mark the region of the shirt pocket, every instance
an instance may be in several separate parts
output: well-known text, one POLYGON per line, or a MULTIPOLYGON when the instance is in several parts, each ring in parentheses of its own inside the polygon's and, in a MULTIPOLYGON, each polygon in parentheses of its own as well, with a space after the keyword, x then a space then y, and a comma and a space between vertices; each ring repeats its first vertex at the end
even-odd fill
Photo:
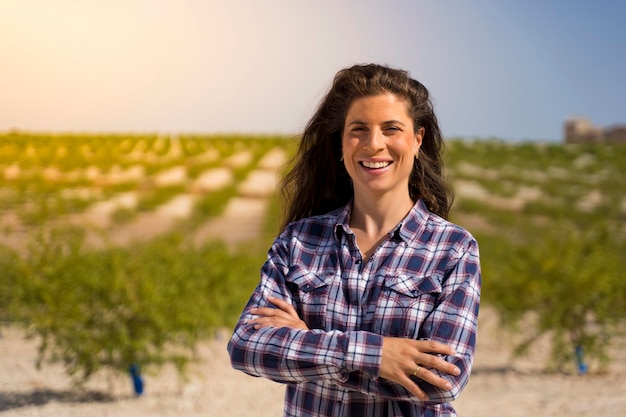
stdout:
POLYGON ((293 266, 289 271, 286 278, 287 285, 296 303, 297 310, 300 317, 307 325, 311 329, 324 329, 326 323, 327 307, 329 296, 330 287, 334 277, 334 272, 328 271, 313 272, 302 268, 298 266, 293 266))
POLYGON ((383 276, 380 296, 378 300, 375 314, 374 331, 384 336, 403 337, 418 339, 421 328, 426 318, 435 308, 437 299, 442 291, 442 278, 436 275, 428 276, 419 276, 403 274, 383 276))

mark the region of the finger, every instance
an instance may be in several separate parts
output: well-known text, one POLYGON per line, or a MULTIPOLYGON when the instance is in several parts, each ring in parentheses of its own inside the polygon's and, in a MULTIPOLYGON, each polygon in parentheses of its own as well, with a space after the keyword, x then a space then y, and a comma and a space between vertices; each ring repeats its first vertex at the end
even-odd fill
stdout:
POLYGON ((255 324, 257 328, 271 326, 276 327, 289 326, 291 322, 293 322, 292 318, 287 317, 271 316, 258 316, 247 321, 246 323, 251 324, 255 324))
POLYGON ((429 398, 427 394, 412 380, 408 376, 404 378, 401 378, 398 382, 403 386, 410 392, 422 401, 427 401, 429 398))
POLYGON ((254 319, 256 320, 249 321, 248 324, 252 324, 254 328, 255 329, 259 330, 258 329, 266 327, 282 327, 277 325, 271 320, 265 319, 254 319))
POLYGON ((420 353, 417 357, 415 363, 425 367, 438 370, 446 373, 451 375, 458 376, 461 372, 459 368, 453 364, 441 358, 431 354, 420 353))
POLYGON ((295 320, 285 312, 273 308, 269 308, 264 311, 258 311, 254 314, 258 316, 247 321, 248 324, 254 324, 256 329, 263 327, 281 327, 285 326, 290 327, 298 327, 298 322, 301 320, 295 320))
POLYGON ((296 316, 293 316, 288 313, 276 308, 262 307, 264 308, 254 308, 250 310, 250 313, 257 316, 269 318, 281 319, 286 322, 300 319, 296 316))
POLYGON ((269 327, 272 325, 271 324, 267 319, 263 318, 258 318, 247 321, 246 324, 251 324, 256 329, 258 329, 264 327, 269 327))
POLYGON ((433 353, 439 353, 439 354, 456 356, 457 354, 455 350, 451 347, 443 343, 431 340, 419 340, 414 342, 417 346, 418 350, 422 352, 433 353))
POLYGON ((419 378, 432 385, 445 390, 452 390, 452 384, 448 381, 440 377, 431 371, 421 366, 417 366, 412 372, 412 376, 419 378))
POLYGON ((291 320, 287 320, 277 317, 258 317, 247 321, 247 324, 253 324, 255 328, 268 327, 279 327, 288 326, 291 320))
POLYGON ((258 329, 266 327, 288 327, 293 329, 297 329, 308 330, 308 328, 304 322, 287 319, 272 317, 270 318, 259 318, 248 321, 247 324, 252 324, 255 329, 258 329))
POLYGON ((291 316, 298 317, 298 315, 293 305, 285 301, 275 297, 268 297, 268 301, 269 301, 276 306, 281 310, 287 313, 291 316))
POLYGON ((289 327, 294 329, 309 330, 307 324, 301 320, 294 307, 289 303, 275 297, 268 297, 268 300, 278 308, 266 307, 250 308, 249 313, 254 316, 256 316, 245 323, 254 324, 255 330, 263 327, 289 327))
POLYGON ((266 307, 259 307, 261 308, 256 308, 250 309, 250 313, 254 315, 265 316, 265 317, 278 316, 286 313, 281 310, 276 308, 266 307))

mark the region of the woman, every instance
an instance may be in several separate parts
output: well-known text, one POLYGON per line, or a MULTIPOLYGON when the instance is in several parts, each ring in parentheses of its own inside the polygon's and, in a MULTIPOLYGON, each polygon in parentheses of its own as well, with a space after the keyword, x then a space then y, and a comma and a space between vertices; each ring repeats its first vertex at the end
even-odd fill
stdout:
POLYGON ((455 411, 449 403, 457 397, 468 381, 475 348, 481 278, 477 243, 467 231, 446 221, 451 202, 442 174, 442 139, 427 89, 404 71, 370 63, 341 70, 304 131, 294 165, 281 185, 288 202, 283 230, 271 248, 261 271, 261 280, 245 308, 228 345, 232 366, 249 374, 287 384, 285 402, 285 416, 455 416, 455 411))

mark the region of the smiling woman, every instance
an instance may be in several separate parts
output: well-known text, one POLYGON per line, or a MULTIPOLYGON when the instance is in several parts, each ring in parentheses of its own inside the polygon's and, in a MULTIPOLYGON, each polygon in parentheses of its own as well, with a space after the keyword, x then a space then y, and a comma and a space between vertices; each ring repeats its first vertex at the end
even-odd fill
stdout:
POLYGON ((355 99, 347 113, 342 142, 342 154, 347 172, 352 179, 355 195, 365 199, 361 204, 367 204, 366 201, 375 201, 389 198, 394 206, 401 205, 407 213, 413 203, 407 193, 410 174, 413 168, 414 161, 417 157, 424 133, 424 127, 415 130, 408 111, 408 102, 390 93, 355 99))
POLYGON ((468 382, 475 349, 481 277, 477 243, 467 231, 445 220, 450 204, 441 172, 441 138, 426 88, 403 71, 375 64, 357 65, 340 71, 306 128, 290 172, 283 182, 283 195, 288 197, 284 228, 272 246, 261 270, 261 279, 242 314, 228 346, 233 368, 286 384, 285 415, 348 416, 455 416, 450 401, 456 399, 468 382))

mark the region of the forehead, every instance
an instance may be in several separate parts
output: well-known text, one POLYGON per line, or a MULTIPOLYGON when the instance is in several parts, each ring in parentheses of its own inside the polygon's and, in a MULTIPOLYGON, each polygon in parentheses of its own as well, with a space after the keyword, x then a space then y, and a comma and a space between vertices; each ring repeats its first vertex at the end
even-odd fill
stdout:
POLYGON ((391 93, 386 92, 381 94, 361 97, 352 101, 347 110, 345 122, 350 123, 353 119, 357 119, 365 117, 373 119, 385 118, 398 119, 410 119, 409 110, 409 105, 408 101, 391 93))

